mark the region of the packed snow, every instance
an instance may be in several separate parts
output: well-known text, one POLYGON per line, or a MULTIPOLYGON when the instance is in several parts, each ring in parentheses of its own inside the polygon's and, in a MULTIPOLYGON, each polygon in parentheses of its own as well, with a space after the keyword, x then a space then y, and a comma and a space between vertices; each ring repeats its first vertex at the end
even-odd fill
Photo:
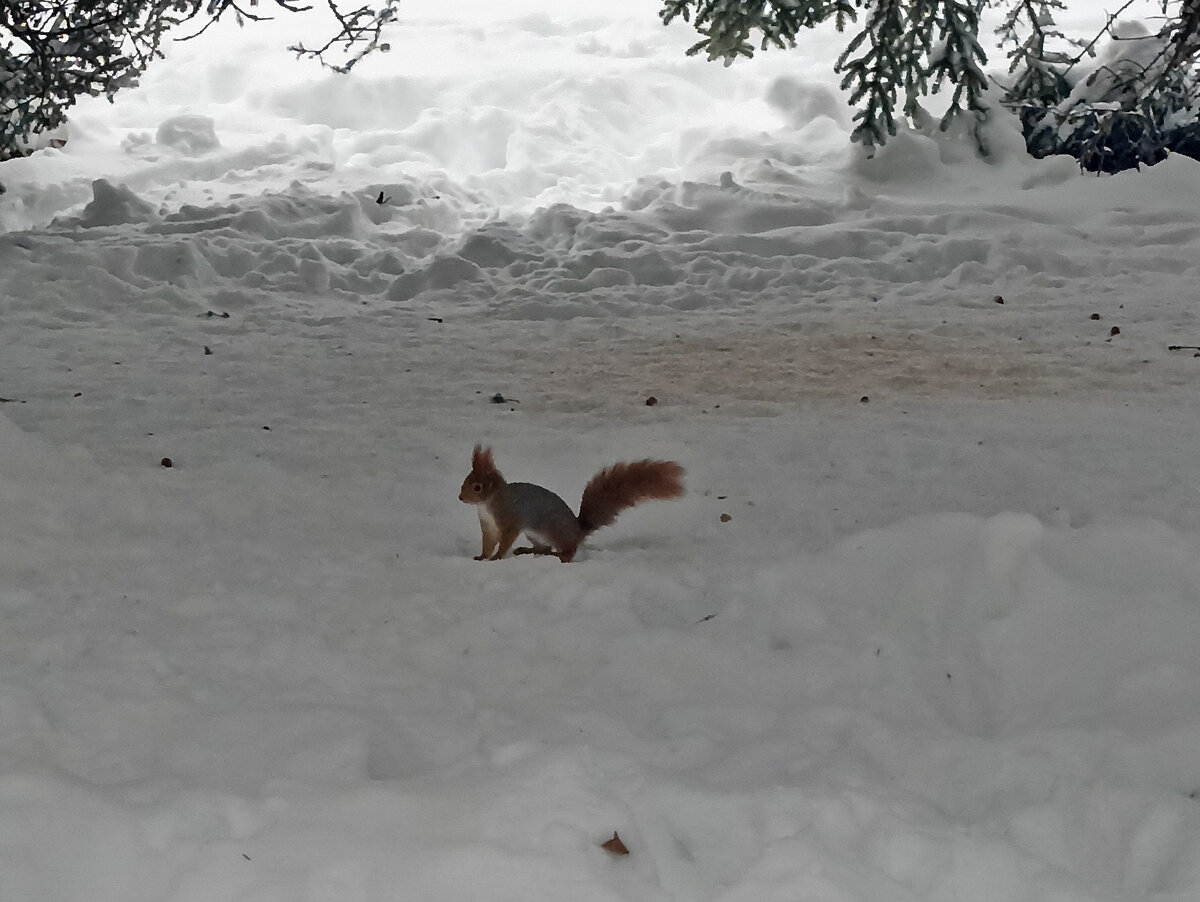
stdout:
POLYGON ((1200 164, 1184 157, 1113 177, 1082 176, 1072 159, 1028 159, 1012 120, 990 124, 983 158, 964 129, 907 128, 871 159, 847 143, 851 117, 829 68, 844 37, 830 31, 730 68, 683 55, 696 33, 657 22, 654 3, 403 2, 391 53, 342 78, 289 59, 293 17, 176 45, 135 91, 77 107, 63 145, 0 165, 0 511, 0 894, 6 902, 371 902, 435 899, 895 902, 1194 902, 1200 889, 1200 358, 1200 164), (640 507, 590 538, 571 565, 529 556, 478 563, 479 521, 456 497, 476 442, 491 445, 502 473, 554 489, 575 508, 587 477, 614 460, 675 459, 686 468, 687 496, 640 507))

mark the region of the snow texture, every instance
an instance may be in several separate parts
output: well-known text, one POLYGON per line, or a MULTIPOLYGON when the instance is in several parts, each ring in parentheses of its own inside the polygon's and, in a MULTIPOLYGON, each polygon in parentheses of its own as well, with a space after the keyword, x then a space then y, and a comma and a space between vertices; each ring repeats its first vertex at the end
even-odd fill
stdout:
POLYGON ((839 39, 824 31, 799 51, 725 68, 683 56, 695 36, 630 0, 602 5, 405 1, 390 54, 338 78, 288 61, 289 20, 178 44, 135 92, 78 107, 66 146, 0 165, 0 511, 0 881, 4 902, 377 902, 420 899, 1023 902, 1192 902, 1200 885, 1200 419, 1195 402, 1200 360, 1169 345, 1199 345, 1200 167, 1188 158, 1109 178, 1081 176, 1071 159, 1028 160, 1012 122, 991 125, 987 160, 966 133, 904 130, 869 161, 847 143, 850 122, 828 69, 839 39), (574 564, 529 557, 479 563, 477 515, 455 497, 476 442, 490 444, 506 477, 545 485, 575 506, 588 476, 619 459, 672 458, 687 467, 687 496, 638 508, 589 538, 574 564), (600 848, 617 831, 629 856, 600 848))

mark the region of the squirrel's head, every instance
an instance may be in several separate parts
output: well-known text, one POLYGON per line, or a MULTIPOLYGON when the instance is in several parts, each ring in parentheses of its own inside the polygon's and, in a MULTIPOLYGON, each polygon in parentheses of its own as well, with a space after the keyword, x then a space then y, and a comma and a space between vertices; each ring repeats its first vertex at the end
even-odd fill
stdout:
POLYGON ((476 444, 472 456, 472 468, 462 484, 459 496, 460 501, 469 504, 478 504, 487 500, 504 481, 502 476, 494 464, 491 449, 476 444))

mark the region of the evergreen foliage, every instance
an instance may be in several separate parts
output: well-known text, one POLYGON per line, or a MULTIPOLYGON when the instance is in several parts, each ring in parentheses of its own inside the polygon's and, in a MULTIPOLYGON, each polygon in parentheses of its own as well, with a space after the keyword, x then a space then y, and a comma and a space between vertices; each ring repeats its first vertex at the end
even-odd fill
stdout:
POLYGON ((1172 151, 1200 158, 1200 0, 1160 0, 1163 22, 1157 33, 1136 33, 1116 21, 1135 1, 1128 0, 1090 40, 1066 37, 1058 28, 1054 16, 1065 9, 1063 0, 664 0, 660 15, 665 24, 679 18, 692 22, 703 38, 687 52, 729 62, 769 47, 794 48, 799 30, 832 20, 839 32, 863 19, 834 66, 856 109, 852 139, 870 148, 884 143, 896 131, 898 114, 916 120, 920 115, 919 99, 949 86, 951 97, 942 125, 968 114, 977 126, 991 112, 985 98, 989 85, 979 33, 981 11, 989 4, 1004 11, 997 37, 1009 60, 1009 80, 1003 85, 1003 103, 1019 115, 1029 151, 1036 156, 1071 153, 1087 171, 1113 172, 1159 161, 1172 151), (1104 38, 1112 39, 1098 64, 1090 63, 1104 38))
POLYGON ((1110 17, 1100 33, 1088 41, 1065 38, 1054 23, 1054 13, 1064 8, 1060 0, 1022 0, 1013 4, 997 32, 1009 49, 1011 82, 1005 100, 1019 115, 1029 151, 1039 157, 1063 152, 1074 156, 1085 170, 1110 173, 1160 162, 1170 151, 1200 159, 1200 79, 1196 68, 1200 51, 1200 0, 1162 0, 1163 23, 1155 34, 1138 27, 1116 25, 1118 16, 1132 4, 1130 0, 1110 17), (1112 40, 1095 65, 1082 67, 1083 60, 1098 57, 1096 48, 1103 36, 1112 40))
MULTIPOLYGON (((31 134, 55 130, 65 119, 67 111, 81 95, 104 95, 111 100, 117 91, 135 84, 142 71, 162 53, 162 41, 171 29, 189 23, 200 26, 187 37, 195 37, 227 14, 241 23, 267 18, 234 0, 5 0, 0 3, 0 160, 23 154, 31 134)), ((310 57, 335 70, 347 72, 368 53, 389 49, 381 40, 381 29, 395 18, 397 0, 380 0, 375 4, 344 10, 337 0, 323 0, 338 29, 325 45, 314 49, 299 45, 289 48, 300 56, 310 57), (340 63, 326 59, 334 51, 345 55, 340 63)), ((299 0, 269 0, 282 11, 297 12, 311 8, 299 0)), ((249 0, 249 6, 257 8, 258 0, 249 0)))
POLYGON ((750 35, 757 30, 761 35, 760 49, 766 50, 771 44, 781 49, 793 48, 799 31, 833 18, 840 32, 853 17, 862 0, 752 0, 663 0, 664 4, 659 16, 666 25, 678 17, 686 21, 694 20, 694 27, 704 38, 686 51, 690 56, 704 51, 710 61, 721 59, 728 65, 738 56, 751 57, 754 51, 750 35))

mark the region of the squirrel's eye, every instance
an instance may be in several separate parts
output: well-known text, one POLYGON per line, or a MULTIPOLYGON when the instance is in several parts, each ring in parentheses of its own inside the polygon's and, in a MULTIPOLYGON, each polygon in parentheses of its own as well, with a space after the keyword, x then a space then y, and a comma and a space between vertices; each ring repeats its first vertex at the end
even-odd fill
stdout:
POLYGON ((472 490, 475 492, 481 492, 483 487, 481 483, 474 483, 472 486, 472 490))

